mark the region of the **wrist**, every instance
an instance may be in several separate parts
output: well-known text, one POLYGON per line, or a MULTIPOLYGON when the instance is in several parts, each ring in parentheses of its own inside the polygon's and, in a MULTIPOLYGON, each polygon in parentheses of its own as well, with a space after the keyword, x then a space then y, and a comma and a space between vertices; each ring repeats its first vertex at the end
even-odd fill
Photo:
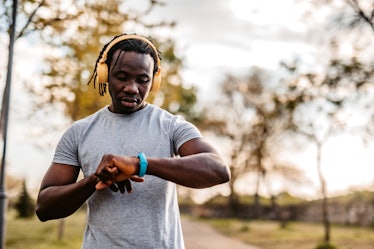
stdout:
POLYGON ((94 189, 96 185, 101 181, 99 177, 97 176, 95 175, 97 174, 93 174, 89 177, 88 178, 84 178, 84 179, 86 183, 87 184, 93 187, 94 189))
POLYGON ((142 151, 141 153, 139 153, 137 157, 139 158, 139 168, 138 175, 139 177, 143 177, 146 173, 148 165, 148 163, 145 155, 142 151))

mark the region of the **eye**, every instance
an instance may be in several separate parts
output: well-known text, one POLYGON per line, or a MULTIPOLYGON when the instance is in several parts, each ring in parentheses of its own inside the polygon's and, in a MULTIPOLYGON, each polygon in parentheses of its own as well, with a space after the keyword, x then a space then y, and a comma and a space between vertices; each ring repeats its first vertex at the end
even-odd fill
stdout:
POLYGON ((142 76, 137 78, 137 82, 141 84, 145 84, 149 83, 150 80, 148 76, 142 76))
POLYGON ((116 78, 120 80, 125 80, 129 77, 128 76, 126 73, 122 72, 117 72, 115 75, 116 78))

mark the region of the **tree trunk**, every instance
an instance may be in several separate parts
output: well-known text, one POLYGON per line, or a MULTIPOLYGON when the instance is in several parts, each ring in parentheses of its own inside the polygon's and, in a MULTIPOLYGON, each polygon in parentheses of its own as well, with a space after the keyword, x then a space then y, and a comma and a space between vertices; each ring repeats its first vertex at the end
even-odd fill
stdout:
POLYGON ((57 235, 59 240, 62 240, 64 236, 64 235, 65 219, 61 218, 63 219, 59 219, 58 228, 58 233, 57 235))
POLYGON ((321 192, 323 200, 322 201, 322 220, 324 227, 324 242, 330 243, 330 225, 328 209, 328 203, 326 187, 326 182, 323 175, 321 165, 321 161, 322 145, 321 143, 317 143, 317 166, 318 174, 321 186, 321 192))
POLYGON ((235 170, 232 166, 231 170, 232 174, 231 180, 229 182, 230 194, 228 200, 229 201, 228 206, 229 204, 229 210, 231 215, 236 216, 238 213, 239 202, 238 197, 235 190, 234 186, 237 179, 237 173, 236 175, 235 170))
POLYGON ((253 213, 255 218, 259 218, 261 214, 261 208, 260 197, 259 193, 261 180, 262 176, 262 172, 258 172, 257 176, 256 187, 254 197, 253 213))

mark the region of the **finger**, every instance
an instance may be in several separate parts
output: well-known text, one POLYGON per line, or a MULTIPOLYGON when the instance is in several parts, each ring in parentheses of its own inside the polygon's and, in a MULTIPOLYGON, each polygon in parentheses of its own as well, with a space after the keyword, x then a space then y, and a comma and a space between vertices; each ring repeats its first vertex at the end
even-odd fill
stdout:
POLYGON ((124 183, 125 186, 128 193, 131 193, 132 191, 132 185, 130 181, 128 180, 127 179, 124 183))
POLYGON ((114 183, 109 186, 109 187, 113 192, 117 192, 118 190, 118 188, 116 184, 114 183))
POLYGON ((114 175, 118 173, 118 168, 115 166, 113 166, 109 168, 106 168, 106 171, 112 175, 114 175))
POLYGON ((101 170, 100 173, 95 173, 95 174, 100 180, 105 181, 111 180, 111 179, 115 177, 116 174, 118 174, 118 168, 113 166, 114 167, 107 167, 101 170))
POLYGON ((100 182, 96 184, 95 188, 97 189, 95 190, 99 190, 107 188, 109 186, 107 184, 101 181, 100 182))
POLYGON ((144 177, 134 176, 136 175, 132 176, 131 175, 130 179, 135 182, 144 182, 144 177))
POLYGON ((107 181, 111 179, 111 176, 107 174, 103 173, 95 173, 96 178, 97 177, 102 181, 107 181))
POLYGON ((120 191, 120 193, 125 193, 125 181, 128 181, 126 180, 122 182, 118 182, 117 184, 120 191))

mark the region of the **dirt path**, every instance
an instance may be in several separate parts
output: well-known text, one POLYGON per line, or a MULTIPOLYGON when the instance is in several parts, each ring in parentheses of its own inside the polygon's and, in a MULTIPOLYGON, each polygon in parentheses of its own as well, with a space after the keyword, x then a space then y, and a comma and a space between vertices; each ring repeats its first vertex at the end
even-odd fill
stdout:
POLYGON ((182 217, 182 226, 183 230, 186 249, 230 249, 228 248, 237 249, 261 249, 254 246, 247 245, 242 242, 225 236, 217 232, 212 228, 208 225, 197 221, 194 221, 186 217, 182 217))

